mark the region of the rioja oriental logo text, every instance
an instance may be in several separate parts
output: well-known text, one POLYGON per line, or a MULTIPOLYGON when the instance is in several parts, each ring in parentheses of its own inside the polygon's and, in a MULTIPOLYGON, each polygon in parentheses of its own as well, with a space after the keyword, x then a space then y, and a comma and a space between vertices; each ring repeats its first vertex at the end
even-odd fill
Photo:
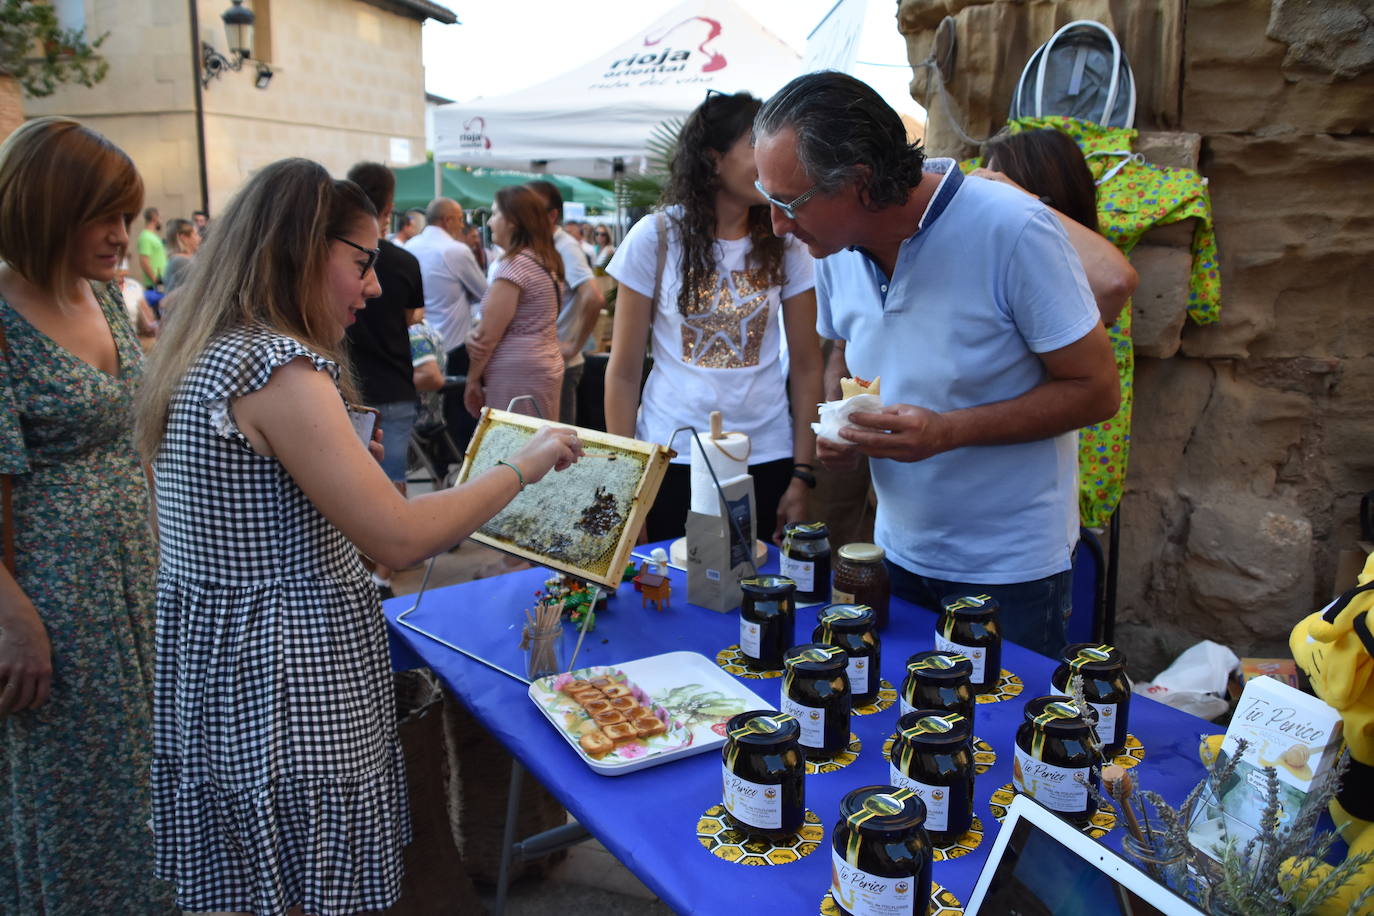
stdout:
MULTIPOLYGON (((680 72, 684 71, 693 55, 692 50, 678 49, 665 45, 662 49, 618 59, 611 63, 604 77, 610 77, 680 72)), ((729 64, 724 55, 708 46, 721 35, 723 28, 719 21, 705 17, 691 17, 669 28, 658 36, 646 36, 643 41, 645 48, 652 48, 665 42, 668 37, 695 22, 706 23, 707 35, 696 47, 696 51, 705 56, 707 61, 701 66, 701 72, 708 73, 722 70, 729 64)))

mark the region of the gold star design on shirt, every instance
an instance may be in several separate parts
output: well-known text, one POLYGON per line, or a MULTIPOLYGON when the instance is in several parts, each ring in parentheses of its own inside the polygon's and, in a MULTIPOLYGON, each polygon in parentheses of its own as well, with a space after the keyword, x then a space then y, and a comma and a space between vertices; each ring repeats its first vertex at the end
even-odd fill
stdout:
POLYGON ((762 287, 756 271, 731 271, 727 279, 720 279, 716 273, 712 275, 709 283, 698 295, 690 314, 684 318, 682 329, 682 357, 685 362, 706 368, 745 368, 757 366, 769 317, 767 287, 762 287))

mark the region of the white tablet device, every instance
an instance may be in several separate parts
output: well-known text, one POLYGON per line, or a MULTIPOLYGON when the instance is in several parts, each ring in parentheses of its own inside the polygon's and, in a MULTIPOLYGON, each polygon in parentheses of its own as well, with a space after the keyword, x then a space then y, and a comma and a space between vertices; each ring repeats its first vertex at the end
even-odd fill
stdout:
POLYGON ((1101 844, 1027 797, 1018 795, 1009 809, 966 908, 964 916, 1145 916, 1203 916, 1202 912, 1101 844))

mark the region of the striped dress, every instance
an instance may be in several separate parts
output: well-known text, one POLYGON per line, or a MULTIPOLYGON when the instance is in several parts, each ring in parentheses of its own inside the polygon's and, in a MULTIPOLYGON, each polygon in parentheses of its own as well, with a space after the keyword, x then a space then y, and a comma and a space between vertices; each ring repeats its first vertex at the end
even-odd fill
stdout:
MULTIPOLYGON (((505 410, 513 398, 523 395, 534 396, 539 416, 557 421, 564 365, 559 346, 556 323, 561 303, 561 286, 547 269, 528 251, 517 255, 503 260, 492 279, 511 281, 521 290, 515 314, 495 349, 483 375, 486 406, 505 410)), ((527 400, 515 406, 517 412, 531 415, 535 413, 527 400)))

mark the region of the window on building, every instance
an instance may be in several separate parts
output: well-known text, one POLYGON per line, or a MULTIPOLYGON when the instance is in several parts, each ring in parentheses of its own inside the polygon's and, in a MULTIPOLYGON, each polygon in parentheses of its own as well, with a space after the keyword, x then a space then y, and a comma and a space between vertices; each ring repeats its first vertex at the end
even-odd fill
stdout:
POLYGON ((255 18, 253 34, 253 58, 259 61, 272 62, 272 54, 271 0, 249 0, 248 5, 252 8, 255 18))
POLYGON ((58 21, 62 28, 70 30, 83 30, 86 26, 86 5, 85 0, 50 0, 58 21))

